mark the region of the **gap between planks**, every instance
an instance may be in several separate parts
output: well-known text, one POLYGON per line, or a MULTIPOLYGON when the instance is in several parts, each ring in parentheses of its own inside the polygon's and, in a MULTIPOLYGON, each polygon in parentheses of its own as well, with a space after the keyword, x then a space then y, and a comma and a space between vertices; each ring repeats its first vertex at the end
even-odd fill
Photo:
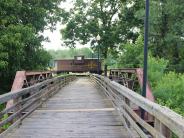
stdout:
POLYGON ((91 112, 106 111, 115 111, 115 108, 96 108, 94 109, 66 109, 56 110, 52 110, 44 109, 46 110, 42 109, 38 109, 34 112, 91 112))

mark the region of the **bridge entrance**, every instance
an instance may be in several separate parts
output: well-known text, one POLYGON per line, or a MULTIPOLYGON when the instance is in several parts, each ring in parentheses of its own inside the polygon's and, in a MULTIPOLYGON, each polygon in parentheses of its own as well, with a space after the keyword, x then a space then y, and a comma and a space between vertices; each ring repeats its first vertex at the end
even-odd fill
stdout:
MULTIPOLYGON (((7 138, 37 138, 67 138, 71 137, 82 138, 103 138, 128 138, 131 136, 127 130, 123 125, 116 111, 112 105, 111 100, 106 96, 102 90, 97 88, 95 84, 87 77, 82 77, 72 82, 66 86, 62 89, 39 108, 36 110, 28 117, 23 120, 22 125, 14 130, 8 134, 7 138)), ((134 137, 138 137, 137 133, 132 129, 131 133, 134 137)))
POLYGON ((84 77, 76 77, 76 75, 71 75, 59 76, 20 90, 5 94, 0 96, 0 104, 4 104, 12 100, 14 104, 0 112, 0 116, 1 118, 8 113, 11 114, 6 118, 1 120, 0 127, 10 123, 12 125, 0 134, 0 137, 5 138, 33 138, 37 137, 41 138, 74 137, 85 137, 124 138, 128 137, 159 138, 171 138, 174 133, 180 138, 184 138, 184 121, 183 117, 167 108, 157 104, 145 98, 126 87, 123 86, 103 76, 92 74, 90 74, 84 77), (144 119, 140 117, 139 112, 135 112, 140 108, 145 110, 144 119), (28 93, 30 97, 25 97, 28 93))

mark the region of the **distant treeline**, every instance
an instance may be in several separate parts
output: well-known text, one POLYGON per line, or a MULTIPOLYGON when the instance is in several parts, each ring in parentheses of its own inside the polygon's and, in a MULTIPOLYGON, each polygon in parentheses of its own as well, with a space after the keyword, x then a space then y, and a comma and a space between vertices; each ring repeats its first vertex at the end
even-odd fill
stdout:
POLYGON ((88 48, 84 47, 86 48, 74 48, 59 50, 50 50, 48 51, 50 55, 51 55, 53 60, 58 59, 73 59, 74 57, 75 56, 80 55, 84 55, 86 59, 87 58, 97 58, 97 52, 94 52, 92 49, 88 48))

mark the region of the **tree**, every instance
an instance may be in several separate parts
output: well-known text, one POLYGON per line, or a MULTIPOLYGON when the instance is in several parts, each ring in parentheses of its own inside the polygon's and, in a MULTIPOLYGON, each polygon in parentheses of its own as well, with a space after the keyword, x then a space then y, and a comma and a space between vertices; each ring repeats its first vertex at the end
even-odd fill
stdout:
POLYGON ((19 70, 31 70, 42 69, 46 68, 48 63, 49 63, 50 57, 46 51, 42 47, 41 42, 45 40, 41 34, 44 29, 54 29, 54 25, 59 19, 60 8, 58 7, 61 0, 52 0, 46 1, 42 0, 38 1, 32 0, 34 1, 21 0, 17 1, 13 0, 1 0, 0 3, 0 78, 1 90, 7 91, 9 90, 16 71, 19 70))
POLYGON ((118 65, 121 69, 122 67, 127 68, 139 68, 143 62, 143 39, 142 35, 140 35, 137 40, 133 43, 128 42, 125 44, 123 44, 120 46, 121 54, 120 53, 118 58, 117 62, 118 60, 118 65))
POLYGON ((183 9, 184 7, 184 3, 180 0, 153 0, 151 4, 151 8, 150 35, 150 43, 152 52, 154 56, 164 57, 170 61, 169 69, 171 70, 175 70, 179 72, 183 72, 184 70, 183 66, 184 64, 184 59, 183 61, 184 55, 184 47, 183 49, 184 42, 184 38, 183 36, 184 32, 183 27, 184 29, 184 21, 183 17, 184 13, 183 9))
MULTIPOLYGON (((184 6, 183 2, 180 0, 174 1, 176 0, 153 0, 155 1, 150 1, 150 16, 149 47, 154 57, 158 57, 168 59, 170 64, 168 66, 169 70, 174 70, 178 72, 184 72, 184 47, 183 49, 184 41, 184 36, 183 25, 184 19, 182 18, 184 14, 183 10, 184 6)), ((134 43, 138 35, 138 33, 132 33, 139 29, 140 31, 139 33, 143 35, 143 28, 144 22, 143 24, 145 10, 144 7, 144 1, 142 0, 133 0, 131 1, 127 1, 123 1, 124 5, 121 12, 123 17, 121 18, 122 20, 122 24, 124 24, 125 32, 125 38, 122 44, 123 45, 127 43, 127 41, 130 41, 134 43), (127 2, 129 3, 127 7, 126 5, 127 2)), ((121 45, 120 53, 123 49, 121 45)))
MULTIPOLYGON (((108 51, 111 49, 116 49, 117 45, 121 40, 122 36, 120 32, 122 28, 121 29, 120 18, 119 20, 120 14, 121 4, 120 0, 92 0, 90 1, 78 0, 74 3, 74 7, 70 12, 70 16, 66 21, 66 28, 62 30, 61 31, 62 35, 65 40, 65 44, 70 47, 74 47, 77 41, 81 43, 81 44, 85 44, 90 43, 90 44, 93 49, 98 49, 99 47, 103 58, 107 58, 108 51), (97 42, 96 38, 98 34, 100 35, 101 39, 97 42)), ((105 63, 105 76, 107 71, 107 66, 105 63)))
MULTIPOLYGON (((63 20, 66 27, 65 29, 61 30, 62 35, 65 40, 65 44, 70 47, 72 47, 76 44, 76 40, 82 44, 90 43, 92 48, 97 50, 99 47, 103 58, 106 59, 109 52, 116 57, 118 49, 120 43, 126 43, 131 40, 135 43, 135 41, 139 35, 139 33, 143 28, 144 23, 142 11, 144 7, 144 1, 142 0, 125 1, 121 0, 92 0, 88 1, 84 0, 77 0, 74 4, 74 8, 68 13, 66 12, 63 16, 63 20), (101 40, 97 42, 96 38, 99 33, 101 40), (65 17, 69 15, 70 12, 70 16, 67 18, 65 17)), ((106 62, 104 68, 106 76, 107 73, 107 65, 106 62)))

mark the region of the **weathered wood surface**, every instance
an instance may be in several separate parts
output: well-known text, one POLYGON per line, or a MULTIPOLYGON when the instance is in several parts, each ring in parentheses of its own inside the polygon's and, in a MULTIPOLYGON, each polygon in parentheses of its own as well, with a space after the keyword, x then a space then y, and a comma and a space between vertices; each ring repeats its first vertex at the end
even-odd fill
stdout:
POLYGON ((128 126, 130 124, 141 136, 146 138, 152 136, 150 137, 157 138, 171 138, 172 136, 172 132, 176 134, 179 138, 184 138, 184 118, 180 115, 171 110, 166 107, 157 104, 145 98, 131 90, 121 85, 102 76, 96 75, 91 75, 91 79, 99 85, 113 102, 114 103, 114 107, 118 110, 119 115, 123 117, 126 121, 128 126), (145 110, 145 114, 149 114, 153 116, 155 120, 153 126, 149 124, 139 116, 132 110, 130 102, 145 110))
MULTIPOLYGON (((47 101, 42 107, 36 110, 22 122, 22 126, 21 124, 19 128, 12 129, 14 130, 5 137, 10 138, 70 138, 113 138, 129 138, 130 136, 127 130, 124 126, 115 110, 112 105, 111 101, 105 96, 104 92, 97 87, 94 83, 90 82, 89 78, 80 78, 73 82, 72 82, 47 101)), ((138 137, 136 132, 132 129, 131 133, 134 137, 138 137)))
POLYGON ((61 88, 76 78, 75 75, 67 75, 63 76, 59 76, 55 78, 47 80, 41 83, 39 83, 33 86, 26 88, 13 92, 8 93, 6 94, 0 95, 0 104, 10 102, 8 101, 13 100, 14 105, 11 106, 4 109, 0 112, 0 131, 2 131, 4 132, 0 134, 0 137, 4 136, 4 134, 10 130, 8 129, 13 127, 12 126, 7 129, 9 130, 4 131, 4 125, 6 125, 9 123, 10 123, 14 126, 15 126, 14 123, 17 122, 21 122, 21 120, 22 120, 30 114, 37 108, 45 101, 60 90, 61 88), (5 114, 6 116, 8 113, 12 113, 6 118, 3 118, 5 114))

